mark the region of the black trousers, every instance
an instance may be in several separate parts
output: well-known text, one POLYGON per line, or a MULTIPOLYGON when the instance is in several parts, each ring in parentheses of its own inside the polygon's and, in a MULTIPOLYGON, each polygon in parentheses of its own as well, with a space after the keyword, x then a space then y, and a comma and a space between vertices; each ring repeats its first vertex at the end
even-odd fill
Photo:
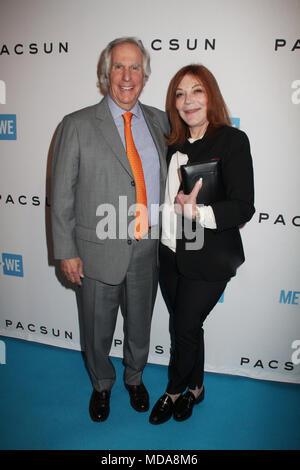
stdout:
POLYGON ((228 280, 223 281, 211 282, 204 281, 200 279, 189 279, 178 272, 176 261, 176 255, 167 247, 161 244, 160 247, 160 267, 162 291, 170 312, 171 350, 171 356, 169 368, 169 382, 167 388, 167 392, 172 394, 183 393, 187 387, 191 389, 199 388, 203 385, 204 367, 204 338, 203 323, 220 298, 227 284, 228 280))

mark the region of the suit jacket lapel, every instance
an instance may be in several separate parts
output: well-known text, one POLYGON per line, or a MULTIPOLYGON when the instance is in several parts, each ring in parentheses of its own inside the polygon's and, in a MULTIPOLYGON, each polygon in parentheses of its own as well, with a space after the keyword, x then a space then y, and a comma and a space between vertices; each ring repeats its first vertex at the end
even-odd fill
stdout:
MULTIPOLYGON (((96 109, 96 119, 98 127, 104 139, 112 150, 114 157, 118 159, 120 163, 130 176, 132 179, 133 176, 129 161, 118 131, 113 120, 106 98, 104 98, 98 105, 96 109)), ((161 170, 161 177, 163 181, 165 180, 167 171, 165 153, 165 142, 158 122, 157 122, 155 114, 148 108, 139 103, 146 121, 148 127, 151 134, 159 155, 161 170)))
POLYGON ((129 161, 118 131, 114 121, 111 114, 106 98, 104 98, 98 105, 96 109, 96 118, 98 127, 101 133, 103 138, 107 143, 111 149, 113 153, 114 157, 118 159, 120 163, 129 174, 132 179, 133 177, 132 172, 129 161))

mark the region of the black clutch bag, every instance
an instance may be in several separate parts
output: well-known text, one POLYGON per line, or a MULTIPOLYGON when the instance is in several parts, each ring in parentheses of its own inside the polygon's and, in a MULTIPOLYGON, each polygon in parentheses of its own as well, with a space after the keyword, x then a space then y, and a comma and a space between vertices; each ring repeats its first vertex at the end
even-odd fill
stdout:
POLYGON ((181 165, 182 187, 184 193, 189 194, 192 190, 196 182, 202 177, 202 187, 199 192, 197 198, 197 204, 201 204, 208 205, 223 199, 225 194, 224 189, 221 172, 220 164, 220 160, 211 160, 198 163, 194 163, 185 165, 181 165))

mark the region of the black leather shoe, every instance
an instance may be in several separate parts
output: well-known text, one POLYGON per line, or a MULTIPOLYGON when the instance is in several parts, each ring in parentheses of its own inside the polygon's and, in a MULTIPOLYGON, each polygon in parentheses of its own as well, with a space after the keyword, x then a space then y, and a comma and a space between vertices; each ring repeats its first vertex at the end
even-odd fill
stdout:
POLYGON ((192 414, 193 409, 194 405, 200 403, 204 398, 204 387, 198 398, 195 398, 195 397, 192 392, 189 391, 187 392, 176 400, 176 402, 174 406, 174 419, 177 421, 183 421, 189 418, 192 414))
POLYGON ((149 407, 149 396, 147 391, 143 383, 139 384, 141 385, 133 385, 125 384, 130 396, 130 401, 131 405, 136 411, 140 412, 144 412, 148 411, 149 407))
POLYGON ((154 406, 150 415, 149 420, 151 424, 161 424, 169 420, 171 417, 173 413, 174 405, 172 400, 169 395, 165 394, 164 395, 160 397, 154 406))
POLYGON ((100 392, 94 389, 91 397, 89 409, 90 415, 92 420, 97 422, 101 422, 106 420, 109 414, 110 409, 109 405, 110 401, 110 391, 105 390, 100 392))

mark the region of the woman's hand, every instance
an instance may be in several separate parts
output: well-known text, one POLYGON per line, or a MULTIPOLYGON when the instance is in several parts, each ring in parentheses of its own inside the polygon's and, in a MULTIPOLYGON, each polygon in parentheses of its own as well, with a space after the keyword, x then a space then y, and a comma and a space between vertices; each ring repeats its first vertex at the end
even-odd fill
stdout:
POLYGON ((202 186, 202 178, 200 178, 195 184, 193 189, 190 194, 186 195, 181 190, 177 195, 174 200, 175 208, 176 213, 190 219, 195 219, 196 213, 196 201, 198 193, 202 186))

